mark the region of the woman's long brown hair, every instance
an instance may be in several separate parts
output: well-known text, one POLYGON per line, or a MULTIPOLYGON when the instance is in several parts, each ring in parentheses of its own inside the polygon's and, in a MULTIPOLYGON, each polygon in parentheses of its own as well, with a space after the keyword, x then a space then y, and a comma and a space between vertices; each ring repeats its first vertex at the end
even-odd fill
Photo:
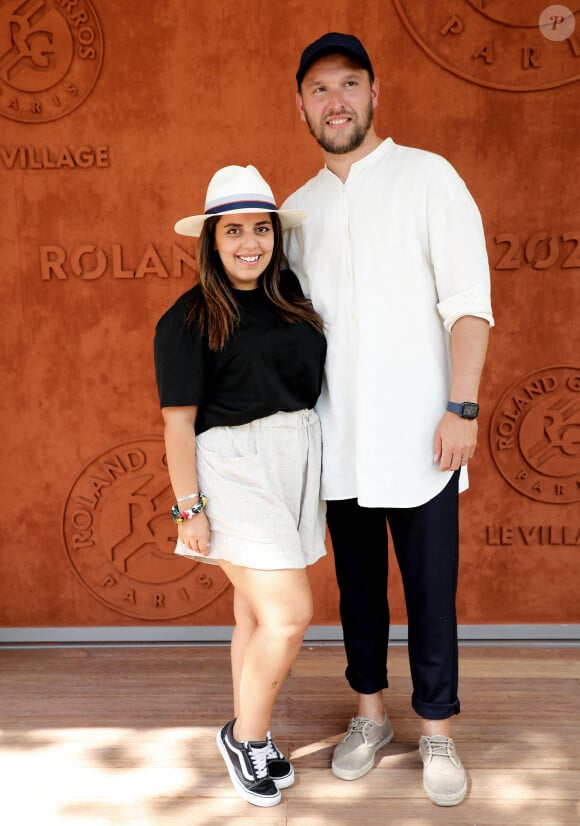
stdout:
MULTIPOLYGON (((201 291, 194 296, 187 318, 188 324, 193 325, 207 338, 210 350, 216 351, 222 349, 239 325, 240 315, 236 300, 215 245, 215 231, 220 215, 206 219, 199 239, 197 254, 201 291)), ((312 306, 310 299, 294 294, 285 295, 282 291, 280 274, 283 262, 282 231, 277 213, 269 213, 273 225, 274 241, 272 258, 259 280, 259 285, 274 306, 276 312, 282 323, 290 325, 305 321, 317 330, 323 333, 323 322, 312 306)))

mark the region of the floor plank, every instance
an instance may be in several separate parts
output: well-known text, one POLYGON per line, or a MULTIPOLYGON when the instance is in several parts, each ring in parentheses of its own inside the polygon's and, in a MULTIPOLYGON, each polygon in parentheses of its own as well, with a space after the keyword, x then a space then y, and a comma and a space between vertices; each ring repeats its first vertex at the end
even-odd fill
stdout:
POLYGON ((273 726, 277 741, 293 759, 297 777, 295 786, 283 792, 283 804, 268 810, 249 806, 235 795, 215 744, 216 729, 231 716, 229 650, 223 646, 0 649, 0 776, 2 780, 2 811, 11 826, 183 826, 214 826, 218 824, 273 826, 567 826, 580 824, 580 649, 461 648, 461 713, 454 724, 455 739, 470 776, 469 796, 461 806, 442 810, 429 802, 422 791, 417 719, 410 706, 411 689, 406 648, 394 646, 389 655, 390 689, 385 693, 396 738, 377 755, 376 769, 353 784, 335 779, 329 769, 333 747, 343 734, 353 710, 353 696, 344 679, 344 652, 340 646, 304 646, 279 696, 273 726))

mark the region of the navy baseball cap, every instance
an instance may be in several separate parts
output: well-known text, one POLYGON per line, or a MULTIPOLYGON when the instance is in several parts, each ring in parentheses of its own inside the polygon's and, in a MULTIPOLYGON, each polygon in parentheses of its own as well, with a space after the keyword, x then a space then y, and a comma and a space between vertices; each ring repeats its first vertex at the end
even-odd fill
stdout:
POLYGON ((305 48, 301 56, 299 67, 296 76, 299 90, 305 74, 312 64, 324 56, 335 53, 343 53, 369 72, 371 83, 374 79, 374 73, 370 59, 362 43, 354 35, 331 32, 325 34, 305 48))

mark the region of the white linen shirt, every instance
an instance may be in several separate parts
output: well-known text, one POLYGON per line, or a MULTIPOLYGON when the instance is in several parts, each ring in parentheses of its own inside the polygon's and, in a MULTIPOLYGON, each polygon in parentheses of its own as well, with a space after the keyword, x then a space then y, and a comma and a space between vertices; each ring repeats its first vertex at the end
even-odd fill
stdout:
MULTIPOLYGON (((323 444, 322 497, 333 500, 355 498, 365 507, 413 507, 429 501, 443 489, 452 473, 439 471, 433 460, 433 436, 450 397, 450 331, 456 319, 467 314, 484 318, 492 325, 489 269, 480 212, 462 180, 447 160, 433 153, 397 145, 389 138, 352 166, 345 184, 326 167, 288 198, 282 207, 307 210, 308 219, 285 235, 287 260, 325 323, 328 347, 323 389, 316 407, 322 422, 323 444)), ((467 488, 466 468, 462 470, 460 490, 467 488)))

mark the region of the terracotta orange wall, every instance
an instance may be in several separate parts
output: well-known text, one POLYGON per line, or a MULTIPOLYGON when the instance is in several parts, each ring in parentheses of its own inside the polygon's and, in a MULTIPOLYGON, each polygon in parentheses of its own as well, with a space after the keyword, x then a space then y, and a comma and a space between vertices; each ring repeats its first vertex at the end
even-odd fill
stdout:
MULTIPOLYGON (((367 0, 362 7, 347 1, 174 0, 164 3, 130 0, 48 0, 27 18, 21 0, 0 4, 0 177, 2 264, 2 474, 0 504, 1 620, 3 626, 231 624, 231 594, 220 574, 171 556, 173 529, 152 360, 152 334, 157 317, 192 283, 194 246, 171 230, 176 219, 201 209, 208 178, 221 165, 255 163, 282 199, 320 167, 320 153, 295 112, 293 78, 299 52, 327 29, 355 32, 366 43, 382 85, 376 125, 381 135, 445 155, 464 177, 482 210, 488 240, 496 321, 483 382, 480 447, 471 467, 472 488, 462 498, 462 553, 459 607, 461 623, 579 623, 580 367, 578 318, 580 231, 578 167, 580 35, 554 42, 535 25, 544 3, 401 0, 367 0)), ((337 597, 330 556, 313 568, 317 624, 337 623, 337 597)), ((406 621, 396 566, 392 567, 393 622, 406 621)))

